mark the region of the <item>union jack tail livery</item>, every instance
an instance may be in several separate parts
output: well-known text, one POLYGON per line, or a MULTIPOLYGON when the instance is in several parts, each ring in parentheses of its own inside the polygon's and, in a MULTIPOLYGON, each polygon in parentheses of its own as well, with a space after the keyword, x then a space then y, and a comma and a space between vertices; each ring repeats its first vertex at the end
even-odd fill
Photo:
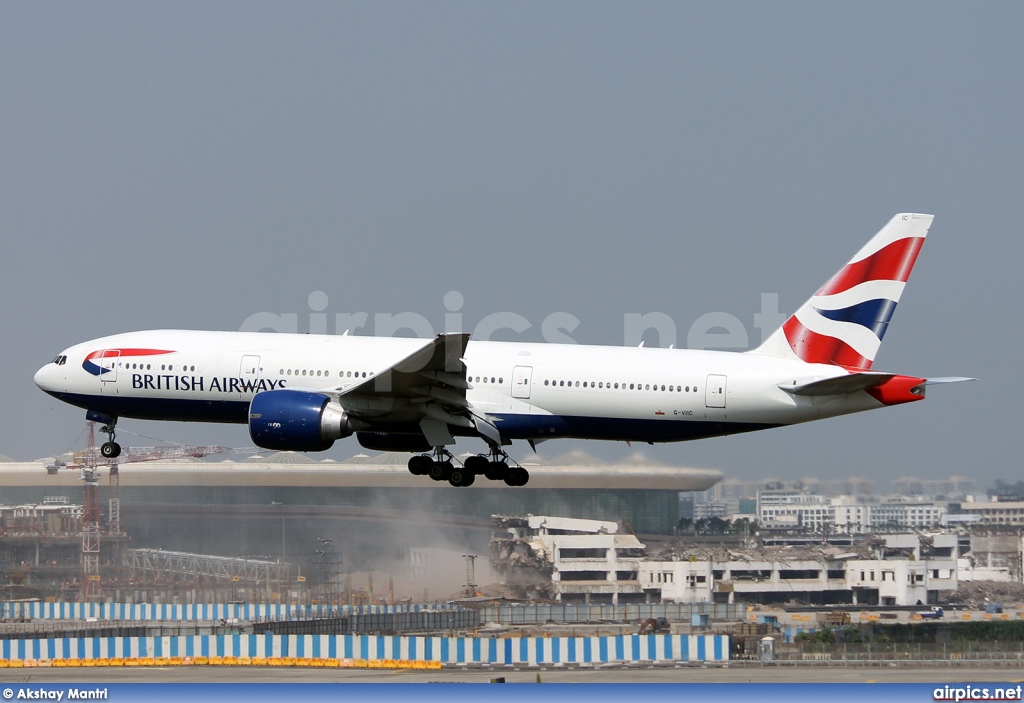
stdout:
POLYGON ((905 213, 895 216, 839 271, 758 348, 753 353, 790 359, 797 358, 807 363, 830 364, 858 370, 870 369, 933 219, 933 215, 905 213))

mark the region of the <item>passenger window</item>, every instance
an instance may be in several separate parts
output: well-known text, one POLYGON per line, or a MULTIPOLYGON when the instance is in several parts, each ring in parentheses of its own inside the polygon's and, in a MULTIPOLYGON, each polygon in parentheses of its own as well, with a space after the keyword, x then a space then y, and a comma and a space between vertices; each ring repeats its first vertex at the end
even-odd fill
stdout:
POLYGON ((662 385, 660 390, 663 391, 667 390, 666 389, 664 385, 662 385))
POLYGON ((503 377, 499 377, 498 382, 499 384, 503 384, 503 377))
POLYGON ((634 384, 631 383, 629 387, 630 390, 633 390, 634 388, 634 384))

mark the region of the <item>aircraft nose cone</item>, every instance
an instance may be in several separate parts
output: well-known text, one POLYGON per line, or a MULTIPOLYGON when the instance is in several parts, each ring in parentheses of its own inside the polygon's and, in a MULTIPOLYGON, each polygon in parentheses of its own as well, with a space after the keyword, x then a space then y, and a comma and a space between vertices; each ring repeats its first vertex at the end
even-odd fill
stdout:
POLYGON ((47 373, 47 369, 48 365, 41 368, 35 373, 34 378, 34 382, 37 386, 39 388, 43 390, 47 390, 46 383, 47 373))

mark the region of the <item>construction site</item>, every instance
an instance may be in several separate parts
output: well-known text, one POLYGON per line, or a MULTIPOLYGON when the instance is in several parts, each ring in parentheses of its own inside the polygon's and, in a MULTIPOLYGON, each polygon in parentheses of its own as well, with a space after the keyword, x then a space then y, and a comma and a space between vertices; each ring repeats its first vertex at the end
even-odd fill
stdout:
POLYGON ((944 600, 963 586, 984 593, 1022 583, 1021 529, 980 524, 956 531, 810 538, 804 533, 750 532, 725 539, 672 534, 679 519, 679 491, 710 488, 722 478, 717 471, 631 464, 602 474, 654 488, 562 488, 597 461, 584 457, 563 458, 555 465, 530 465, 539 490, 472 489, 472 498, 444 489, 407 488, 404 455, 357 456, 343 462, 317 462, 301 454, 258 455, 254 448, 188 447, 132 448, 113 461, 99 455, 90 424, 84 449, 37 464, 0 464, 5 475, 0 518, 0 568, 4 600, 218 602, 367 604, 438 600, 469 591, 501 593, 515 598, 594 603, 667 602, 907 605, 944 600), (465 574, 466 555, 473 555, 473 576, 465 574))
POLYGON ((5 601, 230 602, 355 605, 437 600, 464 593, 469 585, 492 582, 487 558, 493 514, 506 512, 574 515, 622 521, 646 532, 670 534, 678 518, 678 490, 704 490, 722 478, 720 472, 634 463, 612 472, 587 457, 569 457, 550 465, 530 464, 534 479, 530 489, 474 488, 468 496, 442 487, 423 489, 407 471, 405 455, 356 456, 343 462, 318 462, 298 453, 260 454, 255 448, 189 447, 130 448, 114 460, 102 457, 95 444, 94 428, 87 426, 85 449, 32 463, 0 462, 4 480, 0 495, 0 583, 5 601), (578 489, 579 479, 599 471, 612 476, 590 489, 578 489), (483 556, 468 576, 464 554, 483 556), (642 490, 622 485, 650 485, 642 490))

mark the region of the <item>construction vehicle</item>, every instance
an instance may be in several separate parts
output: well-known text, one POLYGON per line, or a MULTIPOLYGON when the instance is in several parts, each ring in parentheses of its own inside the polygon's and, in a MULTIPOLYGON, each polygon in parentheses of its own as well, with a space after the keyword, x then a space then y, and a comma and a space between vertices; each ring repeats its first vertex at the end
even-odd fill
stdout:
POLYGON ((831 628, 840 627, 845 627, 851 625, 851 618, 849 612, 838 610, 818 614, 818 621, 820 625, 831 628))
POLYGON ((638 634, 642 635, 646 634, 665 633, 670 633, 671 627, 668 619, 663 616, 658 618, 649 618, 640 622, 638 634))

